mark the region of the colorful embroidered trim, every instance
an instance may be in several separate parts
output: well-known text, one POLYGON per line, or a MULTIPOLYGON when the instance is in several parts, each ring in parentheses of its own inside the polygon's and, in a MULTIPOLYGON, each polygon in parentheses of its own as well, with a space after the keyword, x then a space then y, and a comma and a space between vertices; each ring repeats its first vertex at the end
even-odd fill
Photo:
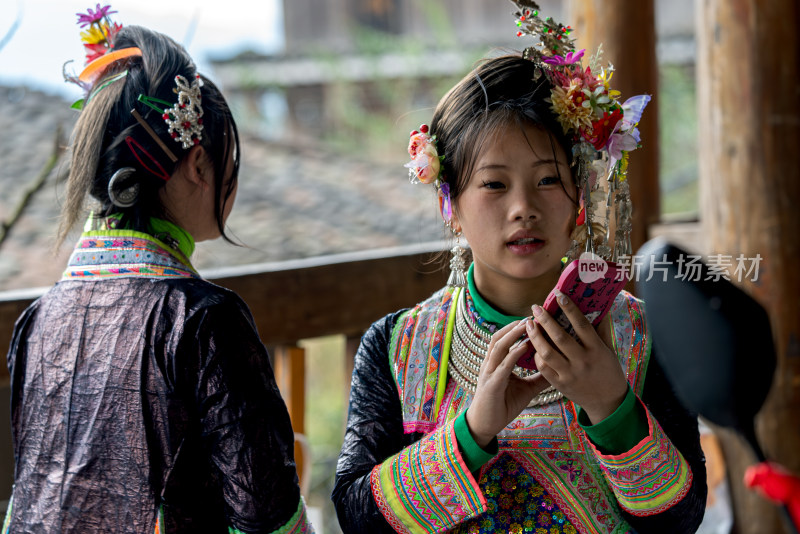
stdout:
POLYGON ((450 311, 457 295, 453 288, 445 288, 401 317, 394 328, 390 353, 391 365, 403 408, 404 431, 408 433, 421 432, 427 433, 435 428, 438 408, 444 394, 437 394, 440 384, 440 373, 446 372, 446 367, 441 366, 446 351, 449 347, 449 324, 452 319, 450 311))
POLYGON ((539 450, 550 450, 571 451, 583 453, 585 448, 577 418, 576 407, 570 402, 558 402, 525 409, 520 415, 498 434, 498 440, 501 449, 526 450, 532 449, 539 450))
POLYGON ((88 232, 83 234, 77 244, 70 258, 67 268, 62 276, 62 280, 90 280, 141 277, 157 279, 174 278, 201 278, 186 258, 178 258, 179 252, 172 250, 153 237, 143 233, 124 230, 109 230, 101 232, 88 232))
POLYGON ((459 451, 455 436, 454 423, 450 423, 432 433, 373 468, 371 475, 371 487, 374 498, 381 512, 395 530, 402 533, 436 533, 445 532, 464 522, 485 512, 487 503, 474 478, 467 468, 459 451))
POLYGON ((582 532, 617 534, 627 533, 632 531, 623 518, 615 497, 602 472, 591 455, 560 451, 524 452, 512 453, 548 493, 572 524, 582 532))
POLYGON ((647 516, 657 514, 672 507, 685 496, 692 484, 693 475, 688 464, 663 431, 658 423, 646 409, 649 426, 649 435, 630 451, 620 455, 604 455, 589 443, 621 506, 632 514, 638 516, 647 516))
POLYGON ((644 302, 634 297, 623 289, 617 297, 609 314, 611 318, 614 334, 612 338, 614 345, 613 350, 619 357, 631 388, 637 396, 641 396, 644 386, 644 378, 649 360, 651 345, 645 318, 644 302))
MULTIPOLYGON (((304 500, 301 496, 297 509, 291 518, 283 526, 275 530, 270 534, 314 534, 314 528, 308 520, 304 500)), ((228 534, 247 534, 233 527, 229 527, 228 534)))

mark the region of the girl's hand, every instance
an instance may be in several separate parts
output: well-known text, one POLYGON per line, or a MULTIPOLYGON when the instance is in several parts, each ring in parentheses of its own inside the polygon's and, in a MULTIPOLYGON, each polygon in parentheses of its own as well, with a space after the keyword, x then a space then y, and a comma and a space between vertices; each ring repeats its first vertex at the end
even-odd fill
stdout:
POLYGON ((521 356, 525 353, 527 343, 516 343, 525 332, 526 325, 533 322, 526 318, 521 321, 513 322, 494 333, 481 366, 475 396, 466 413, 467 423, 473 437, 478 445, 485 448, 497 434, 519 415, 533 397, 549 385, 541 374, 522 379, 513 374, 514 367, 521 356))
POLYGON ((627 392, 627 381, 617 357, 603 341, 594 328, 570 298, 559 292, 557 302, 574 328, 578 341, 569 335, 546 310, 537 305, 532 306, 536 321, 529 321, 526 326, 527 332, 536 351, 535 361, 541 374, 566 397, 584 410, 593 424, 597 424, 610 415, 619 407, 627 392))

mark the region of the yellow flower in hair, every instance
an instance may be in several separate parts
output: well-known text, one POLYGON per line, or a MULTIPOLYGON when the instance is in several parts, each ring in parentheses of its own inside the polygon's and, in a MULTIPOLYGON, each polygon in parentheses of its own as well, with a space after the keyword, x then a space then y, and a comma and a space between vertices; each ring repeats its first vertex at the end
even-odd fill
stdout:
POLYGON ((598 78, 607 91, 608 95, 611 99, 615 99, 621 96, 621 92, 617 90, 612 90, 610 87, 610 81, 613 75, 613 68, 609 69, 603 68, 598 78))
POLYGON ((99 25, 92 25, 86 30, 80 33, 82 42, 89 44, 96 44, 105 43, 110 32, 108 25, 102 25, 102 29, 99 25))

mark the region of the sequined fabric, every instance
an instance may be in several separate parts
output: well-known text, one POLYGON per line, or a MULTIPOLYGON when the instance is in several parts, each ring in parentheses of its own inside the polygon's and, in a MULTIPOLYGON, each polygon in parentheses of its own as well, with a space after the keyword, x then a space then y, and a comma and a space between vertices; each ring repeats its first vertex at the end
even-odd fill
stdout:
POLYGON ((483 516, 473 520, 459 528, 456 532, 463 534, 486 534, 503 533, 520 534, 524 533, 541 534, 577 534, 577 531, 544 488, 510 455, 503 454, 490 466, 484 470, 479 482, 487 503, 487 513, 483 516))

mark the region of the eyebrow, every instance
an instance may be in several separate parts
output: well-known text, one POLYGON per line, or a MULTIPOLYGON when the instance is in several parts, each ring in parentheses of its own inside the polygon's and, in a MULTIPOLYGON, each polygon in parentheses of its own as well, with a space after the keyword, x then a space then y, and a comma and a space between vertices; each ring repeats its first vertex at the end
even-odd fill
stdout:
MULTIPOLYGON (((474 172, 477 173, 484 170, 506 169, 510 166, 502 163, 487 163, 477 168, 474 172)), ((545 160, 539 160, 531 165, 531 167, 538 167, 553 164, 558 165, 562 163, 552 159, 547 159, 545 160)))

